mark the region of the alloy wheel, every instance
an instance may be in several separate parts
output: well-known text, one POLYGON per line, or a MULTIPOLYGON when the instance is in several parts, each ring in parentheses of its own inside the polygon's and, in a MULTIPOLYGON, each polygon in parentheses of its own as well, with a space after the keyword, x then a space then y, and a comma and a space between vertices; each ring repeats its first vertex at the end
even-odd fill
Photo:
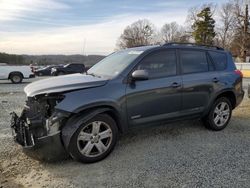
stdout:
POLYGON ((79 152, 85 156, 90 157, 96 157, 106 152, 110 145, 112 141, 112 131, 110 127, 107 123, 100 121, 95 121, 90 123, 83 127, 79 134, 77 138, 77 145, 79 152))
POLYGON ((220 104, 219 102, 215 108, 213 115, 213 119, 215 124, 219 127, 224 126, 225 124, 228 120, 230 116, 230 109, 229 105, 225 102, 220 102, 220 104))

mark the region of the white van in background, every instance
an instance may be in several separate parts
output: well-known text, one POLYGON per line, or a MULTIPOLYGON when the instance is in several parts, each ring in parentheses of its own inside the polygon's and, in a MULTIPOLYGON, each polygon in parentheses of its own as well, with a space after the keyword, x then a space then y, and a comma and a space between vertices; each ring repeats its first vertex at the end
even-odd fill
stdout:
POLYGON ((22 66, 12 65, 8 65, 4 63, 0 63, 0 80, 11 80, 11 82, 17 84, 17 83, 21 83, 23 79, 33 78, 34 77, 34 73, 32 72, 32 68, 29 66, 22 66))

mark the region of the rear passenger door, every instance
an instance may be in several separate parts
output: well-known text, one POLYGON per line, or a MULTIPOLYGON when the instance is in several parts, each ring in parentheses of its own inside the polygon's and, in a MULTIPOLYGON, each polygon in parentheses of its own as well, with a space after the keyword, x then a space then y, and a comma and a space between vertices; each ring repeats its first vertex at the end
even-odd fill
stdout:
POLYGON ((205 50, 197 50, 183 49, 179 51, 180 63, 181 67, 182 79, 183 84, 182 93, 182 112, 187 115, 189 114, 193 114, 202 112, 208 105, 213 93, 218 86, 219 79, 218 74, 215 70, 215 68, 208 54, 205 50))

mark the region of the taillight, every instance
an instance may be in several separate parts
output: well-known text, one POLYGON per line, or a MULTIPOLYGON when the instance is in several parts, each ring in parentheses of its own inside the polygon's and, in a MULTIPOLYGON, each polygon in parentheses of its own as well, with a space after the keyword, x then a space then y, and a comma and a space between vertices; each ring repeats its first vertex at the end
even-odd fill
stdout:
POLYGON ((31 68, 31 72, 35 73, 34 72, 34 67, 33 66, 29 67, 31 68))
POLYGON ((235 70, 234 72, 242 78, 243 78, 243 73, 239 70, 235 70))

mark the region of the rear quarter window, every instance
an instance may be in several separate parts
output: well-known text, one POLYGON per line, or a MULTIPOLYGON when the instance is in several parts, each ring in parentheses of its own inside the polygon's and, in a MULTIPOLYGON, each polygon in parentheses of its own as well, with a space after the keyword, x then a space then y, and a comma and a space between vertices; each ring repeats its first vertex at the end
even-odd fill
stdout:
POLYGON ((222 53, 210 51, 208 52, 212 59, 215 65, 216 70, 217 70, 221 71, 226 69, 227 61, 227 57, 225 53, 222 53))

